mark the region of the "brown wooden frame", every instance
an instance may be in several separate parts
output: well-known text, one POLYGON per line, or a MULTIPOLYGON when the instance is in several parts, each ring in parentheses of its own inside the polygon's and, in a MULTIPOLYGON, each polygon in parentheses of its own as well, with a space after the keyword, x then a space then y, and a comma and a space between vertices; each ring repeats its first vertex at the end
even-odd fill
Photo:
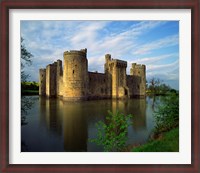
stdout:
POLYGON ((199 90, 200 86, 199 79, 200 74, 199 61, 200 40, 199 34, 200 29, 199 22, 200 18, 199 14, 200 8, 200 0, 81 0, 10 0, 2 0, 0 10, 1 26, 0 34, 1 32, 0 61, 0 100, 0 117, 1 123, 0 130, 1 128, 0 149, 0 172, 53 172, 51 171, 60 172, 195 172, 200 172, 200 145, 199 106, 199 90), (35 165, 27 164, 21 165, 13 164, 9 164, 9 152, 8 148, 9 144, 9 104, 9 31, 9 9, 191 9, 192 13, 192 57, 192 75, 191 77, 192 81, 191 85, 192 91, 191 93, 192 97, 192 113, 191 111, 192 119, 192 142, 191 140, 192 148, 192 164, 186 165, 166 165, 162 164, 152 165, 148 164, 136 165, 89 165, 91 164, 83 165, 35 165))

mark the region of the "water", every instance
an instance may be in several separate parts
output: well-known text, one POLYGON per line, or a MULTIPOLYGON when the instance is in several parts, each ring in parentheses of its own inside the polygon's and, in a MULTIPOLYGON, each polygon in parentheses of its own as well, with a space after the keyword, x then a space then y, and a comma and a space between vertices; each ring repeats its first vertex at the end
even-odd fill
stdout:
POLYGON ((104 121, 108 110, 114 111, 117 110, 126 114, 133 114, 132 124, 128 129, 128 138, 127 145, 137 144, 141 144, 146 142, 155 125, 153 116, 154 102, 152 98, 148 97, 144 99, 115 100, 101 100, 78 102, 64 102, 60 99, 49 99, 37 96, 27 96, 30 100, 34 102, 31 109, 27 110, 26 122, 29 124, 21 126, 21 151, 34 152, 74 152, 87 152, 103 151, 102 147, 88 141, 88 139, 95 138, 97 133, 97 130, 95 124, 100 120, 104 121))

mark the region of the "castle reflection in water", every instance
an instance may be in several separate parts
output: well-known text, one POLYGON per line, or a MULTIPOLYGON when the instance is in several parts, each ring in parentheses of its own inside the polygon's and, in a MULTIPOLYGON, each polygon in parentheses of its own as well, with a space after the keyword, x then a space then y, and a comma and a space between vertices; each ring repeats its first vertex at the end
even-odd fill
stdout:
POLYGON ((133 144, 144 143, 148 138, 154 125, 152 111, 148 99, 136 99, 118 100, 114 99, 108 100, 100 100, 80 102, 64 102, 60 99, 48 99, 44 97, 38 97, 37 101, 34 104, 33 109, 29 111, 30 116, 28 116, 28 124, 22 128, 22 139, 28 147, 28 151, 45 151, 52 152, 57 151, 74 152, 99 151, 103 151, 102 147, 88 141, 88 139, 95 138, 97 134, 97 130, 95 125, 99 120, 105 121, 105 117, 109 109, 113 112, 117 110, 125 114, 125 115, 132 114, 133 116, 132 120, 132 125, 128 129, 128 140, 127 144, 133 144), (32 138, 40 140, 37 145, 36 141, 33 145, 32 138))

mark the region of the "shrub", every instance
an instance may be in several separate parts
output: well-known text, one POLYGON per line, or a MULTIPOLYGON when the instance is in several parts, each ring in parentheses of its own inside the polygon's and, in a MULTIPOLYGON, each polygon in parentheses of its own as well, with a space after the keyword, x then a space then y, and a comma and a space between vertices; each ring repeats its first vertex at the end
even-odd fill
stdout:
POLYGON ((156 132, 160 132, 167 131, 173 128, 178 126, 179 124, 179 95, 176 91, 176 93, 172 92, 174 93, 171 93, 163 99, 163 104, 159 106, 157 112, 156 110, 154 115, 156 124, 155 130, 156 132))
POLYGON ((108 113, 106 117, 106 123, 102 122, 104 121, 98 121, 100 122, 96 123, 96 126, 98 130, 97 137, 96 139, 90 139, 90 141, 95 143, 98 145, 102 145, 104 149, 104 151, 120 151, 125 147, 127 139, 128 139, 127 135, 128 131, 128 127, 131 123, 130 124, 130 119, 132 116, 133 115, 128 115, 126 116, 123 114, 116 111, 116 113, 112 113, 111 111, 108 111, 108 113))

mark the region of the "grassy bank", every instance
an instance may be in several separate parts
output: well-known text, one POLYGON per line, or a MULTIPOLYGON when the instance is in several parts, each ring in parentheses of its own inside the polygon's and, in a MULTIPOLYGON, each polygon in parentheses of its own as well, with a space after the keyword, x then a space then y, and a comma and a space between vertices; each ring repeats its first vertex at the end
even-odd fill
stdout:
POLYGON ((143 145, 136 147, 131 150, 134 152, 178 152, 179 150, 179 128, 177 127, 167 132, 160 134, 158 138, 154 140, 152 140, 143 145))

